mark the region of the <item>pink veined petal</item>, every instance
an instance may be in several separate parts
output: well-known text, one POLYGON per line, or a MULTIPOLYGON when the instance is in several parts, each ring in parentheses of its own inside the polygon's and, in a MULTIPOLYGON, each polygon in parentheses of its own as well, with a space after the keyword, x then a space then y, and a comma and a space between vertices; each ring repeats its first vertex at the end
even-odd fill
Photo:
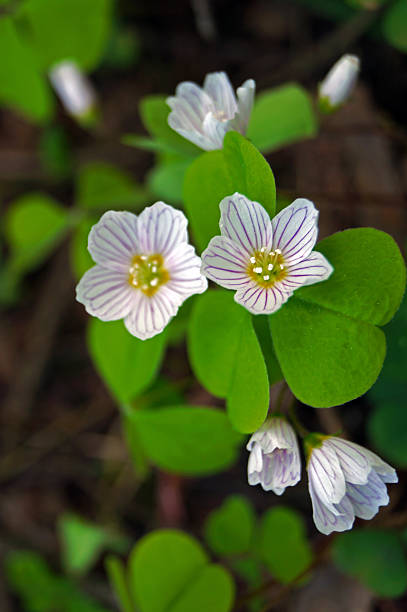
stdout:
POLYGON ((96 265, 85 273, 79 282, 76 288, 76 299, 85 306, 87 312, 92 315, 104 321, 110 321, 120 319, 126 316, 132 308, 135 298, 136 290, 128 284, 128 272, 124 273, 120 271, 113 270, 96 265))
POLYGON ((177 86, 176 92, 176 96, 167 98, 166 102, 172 110, 168 117, 168 122, 169 126, 181 135, 203 149, 208 150, 212 149, 211 142, 205 135, 203 129, 203 122, 208 113, 215 110, 214 104, 210 97, 197 84, 190 82, 183 82, 177 86))
POLYGON ((194 294, 203 292, 207 289, 208 283, 206 278, 201 272, 201 258, 195 254, 194 247, 186 243, 177 246, 170 254, 165 263, 170 276, 167 286, 173 291, 182 295, 184 299, 194 294))
POLYGON ((162 202, 157 202, 151 206, 145 208, 138 218, 138 223, 140 243, 140 247, 143 254, 160 254, 165 258, 170 255, 172 250, 182 243, 186 243, 188 239, 187 230, 187 220, 184 214, 180 211, 162 202))
POLYGON ((243 134, 245 134, 247 130, 252 109, 254 101, 255 91, 255 81, 252 79, 247 79, 237 90, 238 106, 238 110, 233 120, 230 121, 230 127, 243 134))
POLYGON ((98 223, 93 226, 89 234, 88 241, 88 249, 93 259, 96 263, 113 270, 128 271, 131 260, 134 255, 140 252, 139 248, 138 233, 138 221, 137 216, 129 212, 107 211, 101 218, 98 223))
POLYGON ((339 503, 345 495, 346 491, 345 479, 337 456, 334 449, 324 442, 321 448, 313 448, 308 465, 308 471, 309 479, 312 483, 316 493, 321 500, 326 505, 330 505, 339 503))
POLYGON ((263 288, 253 281, 250 281, 251 285, 246 288, 242 288, 237 291, 234 297, 235 301, 247 308, 252 314, 271 314, 275 312, 291 297, 291 293, 281 290, 278 283, 268 289, 263 288))
POLYGON ((318 233, 318 212, 311 201, 303 198, 298 198, 290 205, 281 211, 272 219, 273 235, 273 249, 279 248, 282 252, 286 264, 292 265, 308 257, 314 247, 318 233))
POLYGON ((398 482, 398 477, 395 469, 387 463, 381 459, 378 455, 367 449, 353 442, 348 442, 348 444, 351 444, 362 453, 363 453, 374 469, 381 478, 383 482, 388 483, 394 483, 398 482))
POLYGON ((217 112, 225 114, 225 119, 232 119, 237 111, 238 108, 234 91, 228 77, 225 72, 215 72, 207 75, 204 82, 204 90, 214 102, 215 109, 217 112))
POLYGON ((314 251, 307 258, 300 261, 287 267, 287 275, 281 283, 286 290, 294 290, 300 287, 317 283, 328 279, 332 273, 334 269, 325 257, 321 253, 314 251))
POLYGON ((260 444, 255 443, 250 453, 248 463, 248 481, 250 485, 256 485, 260 483, 260 477, 263 467, 263 455, 262 450, 260 444))
POLYGON ((368 521, 376 515, 380 506, 388 505, 389 501, 386 486, 377 474, 372 470, 369 475, 367 483, 359 485, 353 484, 348 484, 347 489, 347 496, 353 507, 356 516, 368 521))
POLYGON ((208 246, 202 254, 202 270, 205 275, 212 280, 225 288, 234 289, 245 286, 251 281, 246 270, 249 263, 249 259, 246 252, 242 252, 237 245, 227 238, 222 236, 217 236, 212 238, 208 246))
POLYGON ((204 148, 207 150, 217 150, 223 148, 223 143, 224 137, 227 131, 231 129, 228 122, 221 121, 210 111, 206 116, 203 123, 203 133, 207 141, 211 145, 204 148))
POLYGON ((332 436, 324 443, 331 445, 334 449, 338 458, 347 483, 362 485, 366 484, 371 470, 371 465, 364 453, 355 446, 352 442, 336 437, 332 436))
POLYGON ((148 297, 141 292, 137 292, 137 300, 133 308, 124 320, 125 325, 128 331, 136 337, 142 340, 148 339, 162 332, 163 330, 177 311, 178 307, 174 308, 174 306, 160 290, 154 296, 148 297))
POLYGON ((236 193, 223 199, 220 203, 221 216, 220 227, 222 235, 227 237, 234 242, 239 250, 247 253, 249 257, 256 251, 259 251, 263 246, 267 249, 271 248, 272 242, 272 225, 268 214, 264 208, 258 203, 250 200, 243 195, 236 192, 236 193))
POLYGON ((264 490, 273 490, 277 495, 281 495, 287 486, 294 486, 300 479, 300 475, 301 469, 295 452, 289 451, 285 449, 277 449, 272 453, 266 455, 264 459, 263 477, 263 481, 262 485, 264 490))
POLYGON ((334 531, 341 532, 352 528, 355 518, 352 506, 349 500, 345 496, 340 504, 336 504, 335 512, 332 512, 327 506, 323 504, 318 495, 314 489, 311 479, 309 479, 309 489, 313 510, 313 517, 315 525, 319 531, 325 535, 328 535, 334 531))

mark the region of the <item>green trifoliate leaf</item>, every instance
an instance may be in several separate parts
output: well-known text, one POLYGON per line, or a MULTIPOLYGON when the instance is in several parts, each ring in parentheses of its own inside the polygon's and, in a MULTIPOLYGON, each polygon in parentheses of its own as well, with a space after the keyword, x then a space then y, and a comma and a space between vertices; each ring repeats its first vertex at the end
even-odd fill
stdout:
POLYGON ((189 217, 193 234, 200 249, 205 249, 211 238, 219 233, 219 222, 220 216, 219 203, 225 197, 238 192, 246 196, 250 199, 261 203, 271 216, 274 215, 276 198, 274 177, 270 167, 258 150, 246 139, 236 132, 230 132, 225 135, 223 150, 204 153, 191 165, 186 174, 184 186, 184 200, 189 217))
POLYGON ((398 248, 392 238, 383 232, 369 228, 360 228, 337 233, 321 242, 317 247, 334 267, 334 272, 327 281, 299 289, 281 309, 269 318, 274 347, 284 375, 294 394, 303 402, 315 407, 328 407, 347 402, 363 394, 373 385, 381 370, 385 355, 385 336, 376 326, 386 324, 393 316, 399 306, 405 285, 405 264, 398 248))
POLYGON ((5 220, 5 231, 7 241, 10 247, 12 268, 18 272, 32 269, 41 263, 62 239, 69 226, 69 216, 67 211, 56 201, 44 194, 35 193, 25 195, 10 205, 5 220))
POLYGON ((397 597, 404 593, 407 587, 407 562, 400 538, 395 532, 375 529, 366 529, 364 530, 354 530, 348 533, 340 534, 335 538, 332 551, 334 562, 343 572, 352 575, 358 579, 376 594, 383 597, 397 597))
POLYGON ((196 300, 190 322, 188 337, 188 345, 191 364, 198 379, 213 395, 226 399, 229 418, 236 429, 244 433, 251 433, 261 426, 266 417, 269 404, 269 384, 266 367, 260 346, 253 328, 251 314, 234 302, 232 293, 224 290, 209 291, 196 300))
POLYGON ((210 547, 216 554, 226 556, 240 554, 247 552, 251 546, 254 530, 256 518, 253 508, 248 500, 242 496, 236 495, 228 497, 220 507, 212 512, 208 517, 205 524, 205 537, 210 547))
POLYGON ((151 461, 162 469, 181 474, 192 475, 199 475, 217 472, 227 468, 235 461, 242 437, 233 430, 224 412, 216 408, 193 406, 171 406, 155 409, 139 409, 128 413, 127 428, 132 424, 138 435, 142 447, 151 461))
POLYGON ((234 596, 234 584, 228 571, 219 565, 210 564, 208 557, 197 541, 182 532, 173 530, 160 530, 145 536, 136 546, 131 556, 129 566, 129 582, 136 604, 141 612, 209 612, 228 612, 232 609, 234 596))
POLYGON ((95 365, 100 375, 113 394, 120 403, 127 403, 133 399, 151 384, 160 366, 164 353, 166 341, 166 336, 164 332, 151 339, 143 341, 131 335, 126 329, 122 321, 103 322, 93 317, 89 323, 87 339, 89 350, 95 365))
POLYGON ((260 150, 266 153, 296 141, 314 136, 317 131, 317 123, 310 98, 307 92, 298 85, 291 84, 263 92, 256 98, 250 119, 247 136, 260 150))
POLYGON ((102 56, 110 34, 113 4, 112 0, 94 0, 90 3, 79 0, 27 0, 21 8, 20 17, 23 21, 24 31, 35 55, 42 67, 47 71, 53 64, 67 59, 76 61, 80 67, 86 70, 92 70, 97 66, 102 56))
POLYGON ((257 549, 261 557, 274 577, 280 582, 287 583, 295 579, 311 565, 313 555, 309 544, 306 538, 304 521, 296 511, 283 507, 275 507, 263 515, 257 536, 257 549))

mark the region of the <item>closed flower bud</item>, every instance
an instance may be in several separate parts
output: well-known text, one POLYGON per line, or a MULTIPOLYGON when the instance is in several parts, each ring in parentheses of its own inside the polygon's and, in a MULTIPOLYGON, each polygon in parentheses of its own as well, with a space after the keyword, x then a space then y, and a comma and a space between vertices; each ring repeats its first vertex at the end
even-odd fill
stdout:
POLYGON ((62 61, 52 67, 49 73, 49 77, 53 87, 67 112, 77 119, 82 120, 91 115, 95 109, 96 105, 96 95, 92 85, 88 78, 80 69, 75 62, 69 61, 62 61))
POLYGON ((360 61, 358 57, 354 55, 346 54, 337 61, 330 70, 325 78, 319 86, 319 99, 320 109, 324 112, 329 113, 334 111, 346 102, 354 89, 360 68, 360 61))

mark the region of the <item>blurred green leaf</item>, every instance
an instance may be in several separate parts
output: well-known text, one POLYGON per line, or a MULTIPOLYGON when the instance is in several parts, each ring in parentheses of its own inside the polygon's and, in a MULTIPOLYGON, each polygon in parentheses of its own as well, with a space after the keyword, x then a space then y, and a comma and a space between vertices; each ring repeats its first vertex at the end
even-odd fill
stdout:
POLYGON ((216 554, 225 556, 241 554, 247 552, 251 545, 256 519, 254 511, 252 506, 248 499, 239 495, 234 495, 227 498, 219 508, 211 512, 207 518, 205 524, 205 538, 211 548, 216 554))
POLYGON ((256 99, 251 115, 247 133, 247 137, 262 151, 266 153, 296 141, 314 136, 317 132, 317 122, 309 95, 301 86, 290 84, 274 89, 262 92, 256 99))
POLYGON ((11 18, 3 16, 0 20, 0 54, 2 58, 0 65, 0 101, 10 107, 18 110, 31 121, 43 123, 51 117, 53 110, 53 102, 50 90, 42 76, 37 69, 34 58, 30 49, 21 38, 11 18))
POLYGON ((236 132, 228 132, 224 140, 224 147, 222 151, 213 151, 205 153, 193 162, 187 171, 184 184, 184 200, 194 237, 200 249, 206 248, 211 238, 220 233, 219 226, 220 215, 219 204, 223 198, 238 192, 259 203, 273 216, 275 211, 275 182, 271 168, 259 151, 246 139, 236 132))
POLYGON ((252 318, 249 312, 233 301, 233 293, 225 290, 209 290, 195 302, 188 331, 188 348, 191 365, 197 378, 206 389, 215 396, 227 399, 228 414, 234 427, 244 433, 252 433, 265 421, 269 405, 269 382, 262 352, 252 325, 252 318))
POLYGON ((138 409, 131 412, 128 419, 134 424, 143 448, 152 462, 162 469, 181 474, 192 475, 199 475, 218 472, 230 466, 236 458, 241 437, 232 429, 224 412, 216 408, 192 406, 170 406, 154 409, 138 409))
POLYGON ((257 546, 260 557, 265 563, 272 574, 277 580, 283 583, 289 583, 305 572, 312 562, 313 557, 311 548, 306 537, 304 521, 299 513, 289 508, 283 507, 274 507, 266 512, 262 517, 257 538, 257 546))
POLYGON ((70 244, 70 259, 74 277, 78 280, 82 277, 85 272, 95 264, 91 257, 87 248, 88 240, 88 236, 92 226, 97 223, 98 219, 96 217, 90 218, 86 217, 81 220, 76 227, 73 233, 70 244))
POLYGON ((17 593, 23 604, 25 612, 109 612, 79 590, 71 580, 58 576, 51 571, 45 561, 38 553, 26 551, 14 551, 7 555, 5 566, 7 579, 13 591, 17 593))
POLYGON ((108 550, 120 552, 127 548, 126 541, 122 536, 113 533, 104 528, 81 517, 70 513, 65 513, 59 518, 58 527, 61 546, 62 562, 66 571, 78 574, 84 574, 94 565, 103 551, 108 550))
POLYGON ((385 357, 385 338, 383 332, 374 326, 386 324, 394 315, 400 303, 405 285, 405 264, 396 243, 389 235, 371 228, 359 228, 336 233, 317 245, 317 249, 323 253, 334 267, 334 272, 327 281, 299 289, 282 309, 270 316, 270 325, 274 348, 286 381, 298 399, 314 407, 325 407, 338 405, 359 397, 373 385, 379 374, 385 357))
POLYGON ((164 148, 167 147, 172 151, 187 157, 196 157, 201 151, 197 146, 185 139, 172 129, 168 124, 168 117, 170 109, 166 102, 166 96, 156 95, 151 95, 142 99, 140 106, 140 112, 143 123, 148 132, 160 143, 163 143, 164 148))
POLYGON ((43 69, 47 70, 54 64, 64 60, 75 60, 82 69, 91 71, 96 68, 104 52, 109 37, 112 18, 113 0, 94 0, 90 1, 74 0, 26 0, 20 11, 20 16, 27 38, 43 69))
POLYGON ((44 129, 40 142, 40 154, 43 166, 48 173, 53 177, 58 180, 66 179, 72 173, 73 163, 72 154, 69 142, 65 132, 62 127, 55 125, 51 125, 44 129))
POLYGON ((351 575, 358 579, 366 586, 379 596, 393 598, 401 595, 407 590, 407 562, 400 539, 397 534, 388 530, 364 529, 341 534, 336 537, 333 543, 332 553, 334 562, 343 572, 351 575))
POLYGON ((140 39, 136 31, 131 27, 116 27, 112 33, 103 58, 103 65, 116 69, 123 70, 129 69, 135 65, 139 59, 140 53, 140 39))
POLYGON ((70 224, 68 212, 56 201, 44 194, 31 193, 23 196, 11 204, 5 216, 5 235, 10 248, 13 269, 17 272, 33 269, 43 261, 62 239, 70 224))
POLYGON ((154 167, 148 176, 148 184, 154 196, 168 203, 174 204, 178 204, 182 202, 183 192, 183 185, 185 174, 191 162, 190 160, 179 160, 165 163, 160 163, 154 167))
POLYGON ((127 580, 126 570, 122 561, 118 558, 112 555, 109 555, 105 563, 106 572, 107 572, 111 586, 119 602, 121 612, 135 612, 132 601, 127 580))
POLYGON ((396 2, 391 3, 382 20, 382 32, 387 41, 401 51, 407 52, 407 3, 403 0, 399 0, 396 2))
POLYGON ((76 197, 78 205, 86 209, 97 210, 102 211, 106 209, 112 209, 135 208, 144 203, 146 195, 144 190, 127 174, 118 168, 109 164, 102 162, 93 162, 86 165, 82 166, 77 178, 77 192, 76 197))
POLYGON ((151 339, 143 341, 131 335, 125 327, 123 321, 103 322, 95 318, 91 318, 88 328, 88 347, 96 368, 106 384, 120 403, 128 403, 148 387, 152 382, 157 373, 163 358, 166 342, 166 336, 165 331, 151 339))
POLYGON ((209 612, 229 612, 232 608, 234 596, 234 586, 230 574, 221 566, 210 564, 208 558, 198 542, 184 533, 173 530, 160 530, 143 537, 136 546, 131 556, 129 566, 129 580, 136 603, 141 612, 209 612))

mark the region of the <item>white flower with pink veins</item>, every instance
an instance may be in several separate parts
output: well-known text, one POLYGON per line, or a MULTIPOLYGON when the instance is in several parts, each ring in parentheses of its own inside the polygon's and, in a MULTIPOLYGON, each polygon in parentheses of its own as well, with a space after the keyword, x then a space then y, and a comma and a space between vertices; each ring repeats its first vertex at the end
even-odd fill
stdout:
POLYGON ((297 199, 271 219, 261 204, 250 200, 241 194, 236 193, 223 199, 220 204, 221 217, 220 222, 221 235, 212 238, 207 248, 202 254, 202 272, 210 279, 225 288, 235 290, 235 301, 242 305, 253 314, 271 314, 277 311, 291 296, 295 290, 301 287, 326 280, 334 270, 323 254, 313 250, 318 236, 318 212, 311 201, 301 198, 297 199))
POLYGON ((182 82, 177 87, 175 96, 167 98, 167 103, 172 110, 168 117, 168 125, 186 139, 192 142, 201 148, 208 151, 222 148, 225 134, 231 130, 237 131, 244 135, 247 130, 254 99, 255 89, 255 82, 251 79, 245 81, 237 90, 237 97, 225 72, 217 72, 206 75, 203 88, 192 82, 182 82))
POLYGON ((87 312, 103 321, 123 319, 126 327, 131 334, 143 340, 161 333, 183 302, 193 294, 204 292, 207 288, 207 279, 200 273, 201 259, 195 253, 194 247, 188 244, 187 219, 183 213, 162 202, 157 202, 143 211, 139 216, 129 212, 107 211, 91 229, 88 240, 88 249, 96 265, 85 273, 77 286, 77 300, 84 304, 87 312))

